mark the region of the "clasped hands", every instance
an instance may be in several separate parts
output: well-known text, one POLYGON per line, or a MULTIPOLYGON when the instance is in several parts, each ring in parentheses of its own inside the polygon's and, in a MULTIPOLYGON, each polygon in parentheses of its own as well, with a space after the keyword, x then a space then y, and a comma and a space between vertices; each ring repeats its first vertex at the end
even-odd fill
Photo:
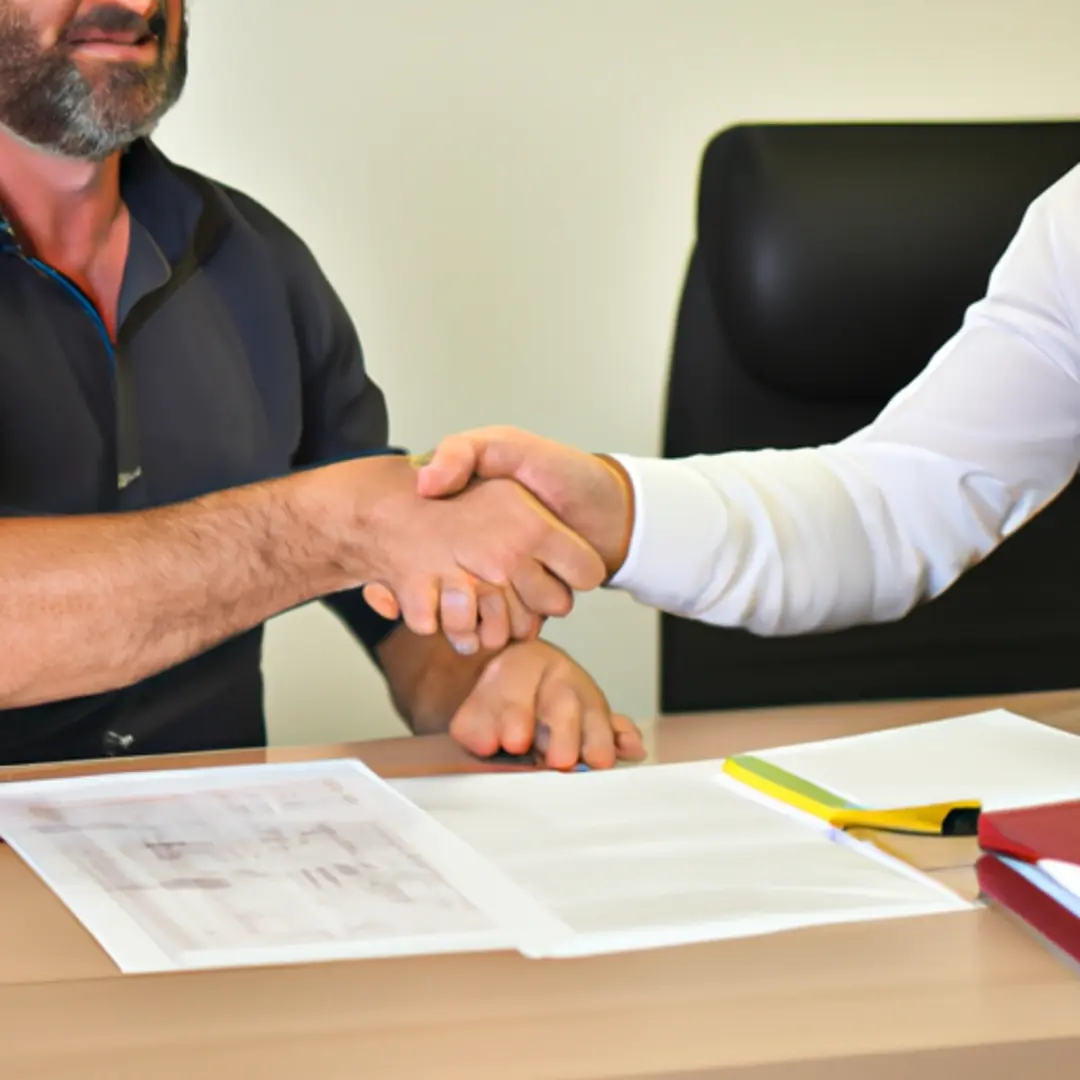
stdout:
POLYGON ((544 619, 568 615, 576 592, 598 588, 623 564, 629 544, 633 514, 632 486, 616 463, 513 429, 493 428, 448 438, 426 459, 385 464, 393 479, 385 496, 376 499, 367 535, 379 538, 363 591, 369 605, 388 619, 401 618, 412 632, 426 636, 443 633, 461 655, 475 656, 482 665, 477 683, 451 720, 449 732, 459 743, 483 758, 500 750, 523 755, 560 770, 582 762, 596 769, 645 757, 641 734, 628 718, 612 711, 601 689, 583 669, 553 645, 537 639, 544 619))
POLYGON ((453 564, 437 572, 416 562, 395 581, 368 581, 363 592, 369 606, 388 619, 401 618, 413 633, 428 635, 442 631, 460 654, 502 649, 511 641, 534 640, 547 617, 566 617, 573 607, 575 592, 597 589, 617 571, 625 559, 632 529, 633 497, 630 481, 617 463, 519 430, 493 427, 447 438, 430 454, 411 462, 416 471, 416 496, 444 502, 445 535, 431 539, 452 545, 453 564))

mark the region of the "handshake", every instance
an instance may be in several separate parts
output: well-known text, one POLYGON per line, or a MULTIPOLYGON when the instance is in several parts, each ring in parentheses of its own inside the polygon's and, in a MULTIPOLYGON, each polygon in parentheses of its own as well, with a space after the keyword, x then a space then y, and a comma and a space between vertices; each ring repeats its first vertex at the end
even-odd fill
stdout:
POLYGON ((500 649, 510 641, 537 637, 545 617, 565 617, 572 609, 575 592, 596 589, 616 573, 626 558, 633 527, 633 489, 628 477, 616 462, 514 429, 490 428, 448 438, 426 457, 385 463, 396 479, 381 496, 367 501, 372 519, 362 523, 378 541, 363 580, 365 600, 383 617, 402 620, 415 634, 430 635, 441 631, 461 654, 500 649))

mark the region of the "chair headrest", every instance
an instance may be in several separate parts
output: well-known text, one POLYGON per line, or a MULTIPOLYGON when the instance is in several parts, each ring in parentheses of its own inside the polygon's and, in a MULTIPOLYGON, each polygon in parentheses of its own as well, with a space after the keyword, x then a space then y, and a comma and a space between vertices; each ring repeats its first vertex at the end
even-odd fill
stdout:
POLYGON ((698 246, 725 335, 744 370, 776 389, 813 399, 884 401, 919 373, 934 353, 960 326, 965 309, 985 292, 988 276, 1013 236, 1029 203, 1080 160, 1080 122, 987 124, 857 124, 740 126, 718 134, 707 148, 701 172, 698 213, 698 246))

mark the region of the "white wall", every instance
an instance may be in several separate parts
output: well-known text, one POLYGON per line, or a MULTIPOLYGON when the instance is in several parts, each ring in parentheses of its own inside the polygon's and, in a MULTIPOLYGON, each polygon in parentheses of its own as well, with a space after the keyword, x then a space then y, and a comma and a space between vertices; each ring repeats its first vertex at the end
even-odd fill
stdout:
MULTIPOLYGON (((175 157, 250 191, 297 228, 315 248, 358 323, 372 372, 390 396, 394 440, 420 449, 454 429, 510 421, 589 448, 652 452, 658 447, 665 368, 677 295, 691 237, 697 164, 709 135, 732 122, 750 119, 1012 117, 1080 114, 1080 7, 1071 0, 428 0, 192 0, 193 76, 187 99, 162 130, 161 144, 175 157)), ((279 742, 358 737, 399 729, 378 678, 333 618, 317 607, 284 617, 271 627, 267 658, 271 720, 279 742)), ((596 674, 619 707, 645 717, 655 709, 656 617, 613 595, 583 598, 574 617, 551 632, 596 674)))

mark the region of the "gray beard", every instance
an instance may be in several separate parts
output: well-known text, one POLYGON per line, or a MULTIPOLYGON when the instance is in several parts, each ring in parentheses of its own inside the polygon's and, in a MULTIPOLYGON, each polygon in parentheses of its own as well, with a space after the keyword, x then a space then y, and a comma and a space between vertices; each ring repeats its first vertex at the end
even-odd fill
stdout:
POLYGON ((147 69, 119 65, 95 81, 90 81, 62 51, 42 53, 31 30, 16 15, 3 12, 4 0, 0 0, 0 124, 23 142, 65 158, 100 162, 142 137, 149 135, 180 97, 187 79, 186 24, 178 54, 147 69))
MULTIPOLYGON (((63 80, 54 86, 49 94, 51 113, 58 121, 51 124, 37 123, 30 125, 30 132, 15 131, 16 135, 44 150, 69 159, 101 162, 142 137, 150 135, 176 99, 162 98, 160 105, 130 119, 103 115, 103 111, 97 107, 92 90, 77 71, 71 71, 63 80)), ((0 111, 0 123, 4 119, 0 111)))

